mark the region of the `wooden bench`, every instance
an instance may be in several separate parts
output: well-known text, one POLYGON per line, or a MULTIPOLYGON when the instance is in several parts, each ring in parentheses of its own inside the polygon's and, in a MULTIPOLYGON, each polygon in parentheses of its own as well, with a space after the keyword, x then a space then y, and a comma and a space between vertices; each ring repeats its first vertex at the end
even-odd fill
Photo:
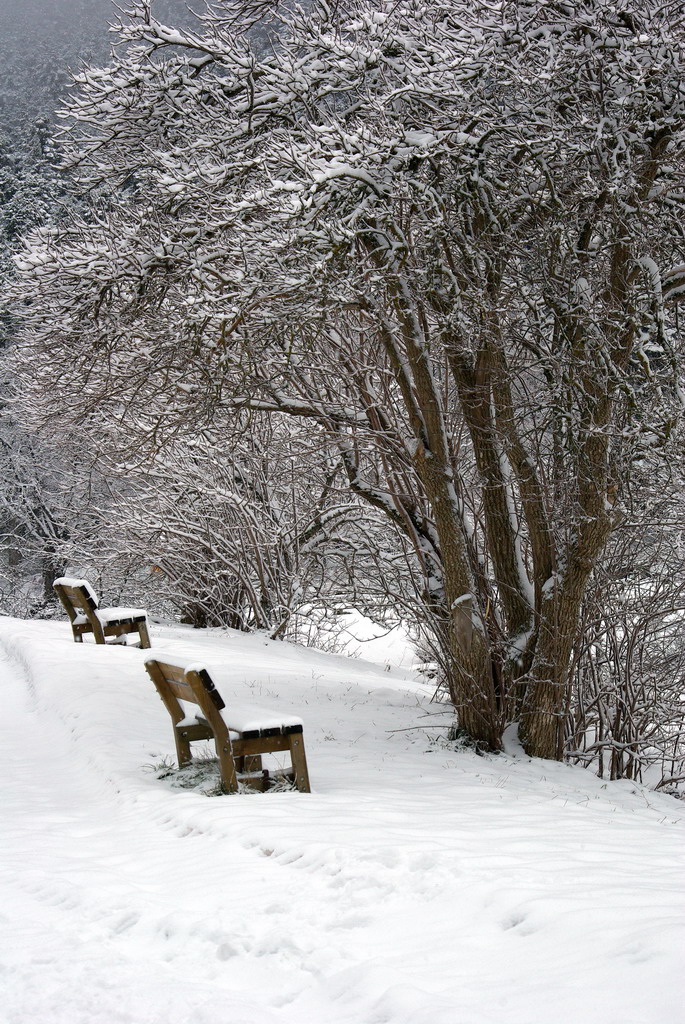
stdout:
POLYGON ((93 633, 95 642, 99 644, 114 643, 126 643, 125 636, 137 632, 140 641, 136 646, 149 649, 151 645, 147 624, 147 614, 145 609, 117 607, 100 608, 97 596, 91 586, 86 580, 61 577, 54 581, 53 587, 66 611, 70 621, 75 642, 83 642, 83 634, 93 633))
POLYGON ((208 671, 201 665, 175 664, 164 657, 147 658, 144 665, 171 717, 179 767, 192 763, 190 743, 197 740, 213 739, 220 766, 223 789, 229 793, 237 792, 239 782, 262 791, 266 790, 279 778, 289 778, 298 790, 309 793, 310 788, 301 719, 279 713, 257 709, 252 705, 227 708, 208 671), (264 771, 261 754, 288 751, 291 767, 274 771, 264 771))

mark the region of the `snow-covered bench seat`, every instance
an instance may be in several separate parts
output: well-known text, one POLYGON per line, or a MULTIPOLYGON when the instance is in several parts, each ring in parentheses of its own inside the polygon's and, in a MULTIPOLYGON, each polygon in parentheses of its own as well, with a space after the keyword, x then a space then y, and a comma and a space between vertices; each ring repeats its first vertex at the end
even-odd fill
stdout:
POLYGON ((154 656, 145 658, 146 669, 171 717, 179 767, 192 763, 191 741, 213 739, 220 766, 223 786, 226 792, 237 792, 239 782, 261 790, 268 789, 277 778, 287 777, 302 793, 310 790, 301 718, 273 710, 236 702, 227 707, 206 668, 199 664, 190 664, 156 651, 154 656), (289 752, 291 767, 270 772, 263 770, 261 754, 281 752, 289 752))
POLYGON ((144 609, 123 607, 99 607, 97 595, 87 580, 68 577, 60 577, 54 581, 53 587, 68 615, 71 625, 75 642, 83 642, 83 634, 92 633, 96 643, 126 643, 125 636, 136 632, 139 637, 138 647, 151 648, 147 622, 147 614, 144 609))

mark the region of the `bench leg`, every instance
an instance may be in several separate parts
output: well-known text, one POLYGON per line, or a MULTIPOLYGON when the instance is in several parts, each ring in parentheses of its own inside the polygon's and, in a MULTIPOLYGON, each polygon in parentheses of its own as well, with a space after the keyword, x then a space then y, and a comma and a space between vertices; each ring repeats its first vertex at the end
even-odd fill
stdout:
POLYGON ((292 765, 294 773, 294 779, 296 788, 302 792, 311 792, 304 746, 303 733, 295 733, 290 735, 289 744, 292 765))
POLYGON ((96 644, 106 644, 106 639, 104 631, 102 625, 96 618, 92 623, 92 630, 94 638, 96 644))
POLYGON ((217 742, 216 749, 220 764, 222 781, 226 792, 231 793, 238 792, 238 786, 235 762, 232 752, 229 746, 221 747, 217 742))
POLYGON ((234 758, 237 774, 244 774, 262 772, 262 758, 260 754, 249 754, 234 758))
POLYGON ((140 648, 147 649, 151 648, 151 643, 146 621, 138 624, 138 629, 140 640, 140 648))
POLYGON ((184 767, 192 762, 192 755, 189 741, 181 730, 174 726, 174 735, 177 754, 177 759, 179 768, 184 767))

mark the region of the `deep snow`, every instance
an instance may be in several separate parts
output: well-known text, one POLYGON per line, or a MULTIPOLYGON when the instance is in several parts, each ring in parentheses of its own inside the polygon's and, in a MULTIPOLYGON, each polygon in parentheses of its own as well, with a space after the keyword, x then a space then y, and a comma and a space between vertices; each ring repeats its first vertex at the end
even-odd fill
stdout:
POLYGON ((0 622, 3 751, 0 922, 0 1021, 4 1024, 379 1024, 677 1024, 685 1020, 684 805, 629 783, 604 783, 579 769, 515 756, 480 757, 446 742, 444 708, 429 703, 430 690, 409 672, 306 650, 254 636, 156 627, 154 648, 210 664, 221 676, 224 699, 253 700, 303 716, 313 794, 279 792, 209 798, 198 791, 177 788, 148 769, 174 753, 169 719, 142 666, 145 651, 73 644, 67 622, 32 622, 3 618, 0 622))

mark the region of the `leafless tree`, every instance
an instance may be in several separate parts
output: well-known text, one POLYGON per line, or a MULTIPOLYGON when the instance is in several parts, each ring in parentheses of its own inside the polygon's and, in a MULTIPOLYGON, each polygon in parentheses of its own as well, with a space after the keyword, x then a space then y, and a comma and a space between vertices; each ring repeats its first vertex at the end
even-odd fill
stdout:
POLYGON ((309 12, 281 12, 282 35, 267 52, 256 53, 241 25, 254 25, 252 5, 226 0, 208 7, 193 33, 161 25, 148 3, 129 5, 118 57, 106 68, 85 70, 69 109, 70 163, 95 202, 90 217, 59 231, 37 233, 22 261, 26 332, 18 367, 24 395, 53 423, 67 411, 94 430, 125 438, 129 424, 159 445, 189 418, 211 421, 217 410, 256 411, 313 425, 343 464, 349 489, 403 532, 423 581, 423 602, 448 670, 448 688, 466 731, 496 749, 506 720, 517 716, 528 753, 559 758, 569 729, 573 666, 582 641, 584 596, 621 516, 637 437, 655 466, 682 410, 680 335, 672 311, 684 285, 682 220, 685 28, 676 3, 645 0, 638 11, 622 0, 508 0, 495 6, 480 0, 315 3, 309 12), (53 368, 48 394, 42 377, 47 360, 53 368))
MULTIPOLYGON (((674 450, 667 480, 651 477, 639 490, 639 504, 626 503, 623 520, 614 535, 586 593, 582 618, 582 639, 577 648, 567 747, 572 758, 597 768, 601 777, 634 779, 674 789, 685 780, 685 647, 682 636, 685 613, 685 492, 678 452, 674 450)), ((678 436, 671 441, 675 450, 683 442, 678 436)))

